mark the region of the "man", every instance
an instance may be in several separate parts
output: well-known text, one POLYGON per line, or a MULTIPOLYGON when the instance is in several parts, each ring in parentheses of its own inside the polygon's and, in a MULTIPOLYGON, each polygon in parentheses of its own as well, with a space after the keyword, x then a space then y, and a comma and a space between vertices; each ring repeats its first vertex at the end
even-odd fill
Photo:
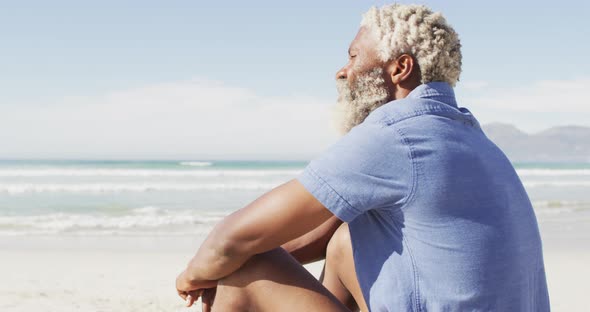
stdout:
POLYGON ((364 15, 360 30, 350 46, 348 64, 337 73, 341 124, 344 135, 337 143, 308 165, 300 176, 270 191, 249 205, 227 217, 211 232, 185 270, 177 279, 177 290, 190 304, 202 294, 205 310, 227 311, 385 311, 549 311, 549 305, 539 231, 530 201, 514 169, 501 151, 485 135, 469 110, 457 106, 452 88, 458 80, 461 69, 461 54, 458 36, 441 15, 423 6, 395 5, 373 8, 364 15), (322 278, 318 282, 300 264, 326 257, 322 278))

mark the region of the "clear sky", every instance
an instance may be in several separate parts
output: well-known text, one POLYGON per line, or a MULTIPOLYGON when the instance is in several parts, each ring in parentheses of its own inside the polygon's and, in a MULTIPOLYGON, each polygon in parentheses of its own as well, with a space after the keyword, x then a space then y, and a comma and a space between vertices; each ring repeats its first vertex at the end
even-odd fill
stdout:
MULTIPOLYGON (((338 138, 329 125, 329 109, 335 101, 334 74, 346 62, 348 45, 356 33, 362 15, 370 6, 390 3, 386 1, 123 1, 24 1, 0 1, 0 158, 247 158, 310 159, 338 138)), ((459 34, 463 45, 463 72, 456 91, 460 104, 472 110, 482 123, 497 122, 511 123, 528 132, 536 132, 552 126, 572 124, 590 126, 590 102, 584 95, 590 87, 588 1, 417 1, 443 13, 459 34)))

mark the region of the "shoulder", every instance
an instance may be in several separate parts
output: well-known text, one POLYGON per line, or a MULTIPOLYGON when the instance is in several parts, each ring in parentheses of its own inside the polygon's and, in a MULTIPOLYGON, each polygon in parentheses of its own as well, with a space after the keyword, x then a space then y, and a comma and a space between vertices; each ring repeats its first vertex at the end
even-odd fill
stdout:
POLYGON ((411 155, 407 141, 395 123, 388 123, 386 116, 378 112, 378 114, 373 114, 360 124, 354 127, 345 135, 311 162, 310 165, 319 171, 330 172, 334 173, 347 171, 364 172, 379 172, 383 173, 384 168, 388 168, 409 165, 411 155))
POLYGON ((375 110, 366 118, 365 122, 371 124, 378 124, 382 126, 393 126, 407 120, 426 115, 435 115, 448 117, 462 114, 457 108, 436 100, 424 98, 403 98, 405 99, 394 100, 383 105, 375 110))

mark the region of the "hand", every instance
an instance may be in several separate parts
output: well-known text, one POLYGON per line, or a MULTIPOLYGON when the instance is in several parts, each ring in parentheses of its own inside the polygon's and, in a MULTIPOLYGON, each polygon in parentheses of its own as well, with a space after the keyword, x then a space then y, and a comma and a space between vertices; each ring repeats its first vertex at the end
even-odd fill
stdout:
MULTIPOLYGON (((203 291, 202 290, 198 290, 196 291, 192 291, 187 293, 185 297, 186 305, 187 307, 191 307, 196 300, 202 295, 203 291)), ((182 298, 182 295, 181 296, 182 298)))
POLYGON ((204 289, 201 295, 202 297, 202 311, 205 312, 211 312, 212 307, 215 299, 216 291, 217 287, 213 287, 215 288, 204 289))
POLYGON ((217 281, 208 281, 210 280, 202 281, 198 281, 188 278, 188 274, 184 271, 176 278, 176 286, 178 295, 184 300, 187 301, 187 306, 191 306, 202 294, 204 290, 209 288, 213 288, 217 286, 217 281))
POLYGON ((202 300, 202 312, 211 312, 212 306, 213 305, 216 293, 216 287, 212 288, 204 289, 188 292, 185 296, 186 306, 191 307, 200 296, 202 300))

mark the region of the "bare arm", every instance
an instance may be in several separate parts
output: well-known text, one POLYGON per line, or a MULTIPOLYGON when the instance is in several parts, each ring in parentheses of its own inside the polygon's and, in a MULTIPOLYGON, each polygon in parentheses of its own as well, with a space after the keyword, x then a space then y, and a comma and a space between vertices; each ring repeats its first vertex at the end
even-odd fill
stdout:
POLYGON ((335 216, 332 216, 326 221, 311 231, 281 246, 302 264, 306 264, 325 259, 327 246, 334 233, 343 222, 335 216))
POLYGON ((232 273, 241 267, 251 256, 271 250, 306 234, 324 223, 334 215, 327 209, 296 180, 292 180, 265 194, 244 208, 230 215, 220 222, 208 236, 177 281, 179 291, 191 291, 215 286, 216 281, 232 273))

